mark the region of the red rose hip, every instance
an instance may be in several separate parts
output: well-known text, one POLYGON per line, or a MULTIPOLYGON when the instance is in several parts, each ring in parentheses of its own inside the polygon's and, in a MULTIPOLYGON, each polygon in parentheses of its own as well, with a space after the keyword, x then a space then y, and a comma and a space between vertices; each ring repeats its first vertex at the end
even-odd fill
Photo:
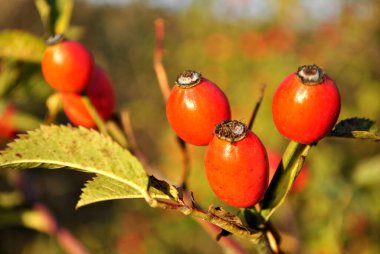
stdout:
POLYGON ((235 207, 251 207, 261 200, 268 185, 269 169, 267 154, 265 148, 259 138, 242 123, 235 120, 227 120, 218 124, 215 129, 215 134, 206 150, 204 164, 208 181, 215 194, 225 203, 235 207))
MULTIPOLYGON (((86 88, 85 93, 101 118, 104 120, 108 119, 111 115, 115 107, 115 96, 111 81, 104 70, 97 66, 95 66, 92 76, 88 85, 86 88)), ((81 95, 77 93, 61 93, 61 96, 63 105, 63 109, 66 115, 73 124, 83 126, 88 128, 92 128, 96 127, 95 121, 86 107, 81 95)))
POLYGON ((52 37, 51 42, 47 41, 49 45, 44 52, 41 63, 42 72, 45 79, 53 88, 59 92, 80 92, 84 90, 91 76, 93 65, 93 59, 91 53, 81 43, 73 41, 64 40, 62 36, 52 37))
POLYGON ((231 119, 231 114, 228 99, 220 88, 208 79, 202 77, 200 73, 193 71, 185 71, 177 77, 176 84, 173 88, 168 98, 166 105, 166 114, 169 123, 178 136, 186 142, 195 145, 207 145, 212 138, 214 129, 216 124, 226 119, 231 119))
POLYGON ((287 138, 303 144, 311 144, 323 138, 333 127, 336 122, 340 112, 340 108, 341 104, 339 91, 334 82, 329 76, 324 73, 322 69, 315 65, 300 66, 297 72, 291 74, 283 80, 277 89, 273 98, 272 107, 272 114, 275 125, 280 133, 287 138))

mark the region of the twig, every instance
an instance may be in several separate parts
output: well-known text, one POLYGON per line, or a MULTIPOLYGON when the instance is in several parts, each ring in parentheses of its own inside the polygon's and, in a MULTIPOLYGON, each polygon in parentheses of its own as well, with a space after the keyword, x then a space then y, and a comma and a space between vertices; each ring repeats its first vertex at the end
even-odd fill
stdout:
POLYGON ((149 174, 153 174, 153 170, 151 166, 149 165, 148 160, 145 155, 140 149, 136 140, 136 139, 132 126, 129 111, 123 109, 120 113, 122 127, 124 132, 126 135, 129 142, 129 149, 141 162, 147 170, 149 174))
POLYGON ((266 86, 265 84, 262 84, 260 90, 260 95, 256 103, 250 118, 248 125, 248 129, 252 129, 254 121, 257 115, 259 109, 261 105, 263 99, 266 86))
POLYGON ((69 230, 63 227, 59 226, 55 218, 50 211, 45 205, 41 204, 36 204, 33 210, 36 216, 39 216, 39 225, 35 224, 33 228, 53 236, 56 238, 60 245, 67 253, 74 254, 91 254, 75 237, 69 230))
MULTIPOLYGON (((162 62, 163 55, 164 51, 163 43, 165 32, 165 24, 163 19, 160 18, 155 20, 155 42, 154 57, 154 61, 153 65, 155 70, 160 89, 164 99, 166 101, 170 93, 170 89, 167 77, 166 71, 162 62)), ((180 183, 181 188, 184 190, 187 188, 186 183, 190 170, 190 157, 188 152, 186 143, 181 139, 177 136, 177 143, 180 149, 182 156, 182 173, 180 183)))
POLYGON ((168 80, 166 72, 164 67, 162 63, 162 60, 164 51, 163 42, 165 31, 165 24, 163 19, 159 18, 160 19, 156 19, 154 24, 155 26, 155 42, 154 57, 154 61, 153 65, 158 81, 162 94, 165 100, 166 101, 170 93, 170 89, 168 80))
MULTIPOLYGON (((226 253, 233 254, 248 254, 248 252, 241 247, 236 241, 229 237, 221 237, 218 241, 218 243, 222 246, 226 253)), ((218 235, 221 231, 221 228, 207 221, 199 219, 196 219, 196 220, 200 226, 201 225, 205 231, 209 233, 209 235, 214 236, 218 235)))
POLYGON ((36 201, 37 199, 36 194, 34 190, 30 184, 30 179, 24 179, 28 176, 25 174, 17 174, 16 178, 12 180, 15 185, 21 190, 24 197, 26 203, 30 203, 34 204, 32 210, 23 213, 20 217, 22 225, 50 235, 56 238, 61 247, 69 254, 91 254, 80 241, 67 229, 59 225, 56 219, 47 206, 43 204, 36 201))

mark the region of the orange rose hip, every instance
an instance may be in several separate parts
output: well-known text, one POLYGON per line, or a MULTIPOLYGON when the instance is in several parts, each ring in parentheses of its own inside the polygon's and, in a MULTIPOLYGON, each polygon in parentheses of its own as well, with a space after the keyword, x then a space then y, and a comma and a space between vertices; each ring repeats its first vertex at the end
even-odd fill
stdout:
POLYGON ((178 136, 186 142, 195 145, 207 145, 212 138, 215 125, 223 120, 231 118, 230 106, 227 98, 221 89, 211 81, 201 76, 200 73, 193 71, 183 71, 177 78, 176 83, 169 96, 166 105, 166 113, 168 121, 172 128, 178 136))

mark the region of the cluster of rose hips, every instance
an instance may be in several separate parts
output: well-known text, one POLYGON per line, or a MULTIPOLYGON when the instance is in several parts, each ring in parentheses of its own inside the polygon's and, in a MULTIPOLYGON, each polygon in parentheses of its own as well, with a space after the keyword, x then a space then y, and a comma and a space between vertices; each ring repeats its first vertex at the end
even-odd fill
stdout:
MULTIPOLYGON (((207 145, 204 162, 208 181, 213 191, 223 202, 236 207, 251 207, 261 200, 268 186, 269 172, 268 154, 261 140, 244 123, 231 119, 231 113, 229 101, 221 89, 215 84, 194 71, 185 71, 178 76, 166 105, 166 113, 169 123, 178 136, 187 143, 200 146, 207 145)), ((273 97, 272 112, 274 122, 279 132, 288 139, 304 144, 312 144, 324 137, 333 127, 337 120, 340 110, 340 97, 339 92, 333 80, 324 73, 322 69, 315 65, 300 66, 296 72, 292 73, 281 82, 273 97)))
POLYGON ((61 95, 63 109, 67 117, 73 124, 91 128, 96 127, 96 123, 85 103, 82 99, 82 95, 86 95, 101 118, 105 120, 109 118, 113 112, 115 107, 115 94, 110 79, 105 71, 99 66, 95 64, 91 52, 79 42, 66 40, 62 35, 57 35, 48 39, 47 43, 48 45, 43 54, 41 65, 43 75, 48 84, 61 95))

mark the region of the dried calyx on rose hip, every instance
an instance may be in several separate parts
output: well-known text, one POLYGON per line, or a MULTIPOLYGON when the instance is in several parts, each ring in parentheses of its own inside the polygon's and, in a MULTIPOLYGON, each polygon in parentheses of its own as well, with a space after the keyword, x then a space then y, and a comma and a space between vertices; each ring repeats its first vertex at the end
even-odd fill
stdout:
POLYGON ((43 75, 48 84, 54 89, 59 92, 82 92, 88 84, 92 71, 94 63, 93 62, 93 58, 89 50, 85 46, 78 42, 74 41, 66 40, 63 35, 57 35, 49 38, 47 41, 48 45, 43 54, 41 62, 41 67, 43 75))
POLYGON ((203 77, 199 72, 188 70, 179 74, 175 84, 168 98, 166 105, 166 113, 169 124, 178 136, 186 142, 195 145, 207 145, 212 138, 215 125, 221 121, 226 119, 230 119, 231 115, 229 102, 223 91, 215 84, 211 81, 203 77))
POLYGON ((251 131, 247 127, 244 123, 234 120, 226 120, 216 125, 213 138, 207 147, 204 160, 204 164, 208 181, 215 194, 225 203, 235 207, 251 207, 261 200, 264 194, 268 184, 269 172, 269 167, 267 155, 265 148, 260 139, 251 131))
POLYGON ((298 68, 296 72, 292 73, 281 82, 274 95, 272 106, 272 114, 275 125, 280 133, 287 138, 303 144, 311 144, 321 139, 329 133, 335 124, 339 116, 341 103, 339 91, 335 83, 321 68, 316 65, 305 65, 298 68))

